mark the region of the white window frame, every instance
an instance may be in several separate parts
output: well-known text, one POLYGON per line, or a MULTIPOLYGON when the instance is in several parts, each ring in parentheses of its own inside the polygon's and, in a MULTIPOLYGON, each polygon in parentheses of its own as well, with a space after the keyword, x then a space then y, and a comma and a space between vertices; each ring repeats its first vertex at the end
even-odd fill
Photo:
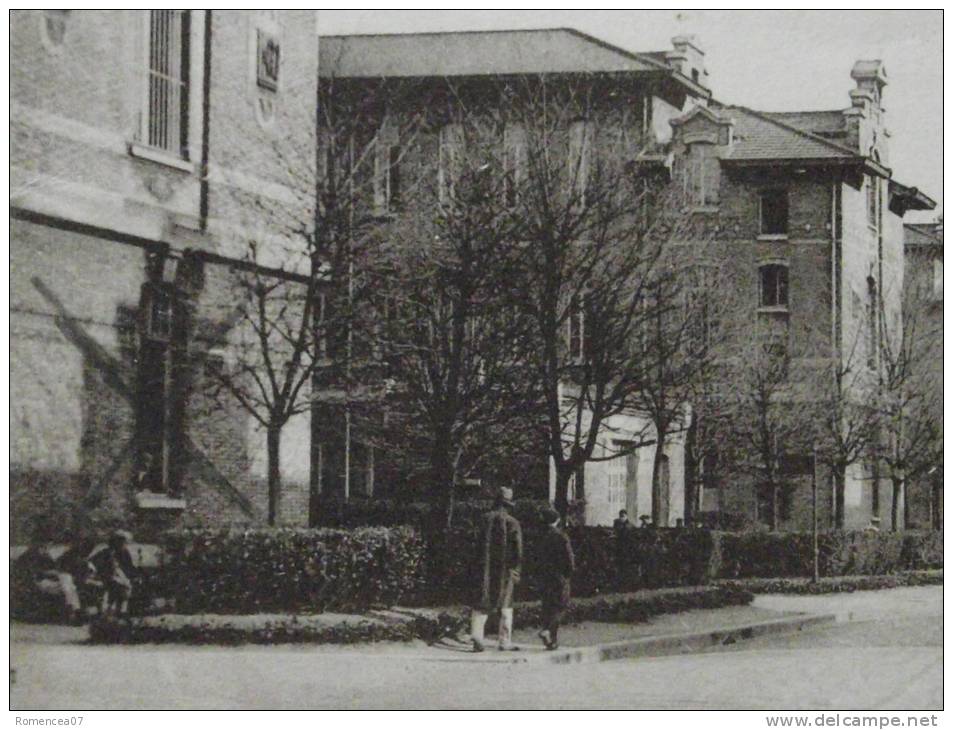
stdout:
POLYGON ((503 143, 503 169, 506 176, 503 187, 504 205, 512 205, 516 203, 519 191, 526 181, 528 162, 525 127, 521 124, 515 123, 509 123, 504 126, 503 143))
POLYGON ((438 201, 444 205, 450 204, 454 198, 455 188, 455 183, 461 172, 461 166, 464 141, 463 126, 458 123, 449 123, 440 128, 439 135, 438 189, 438 201))
POLYGON ((135 156, 161 163, 190 172, 195 169, 191 161, 193 140, 192 119, 195 111, 192 97, 194 85, 193 62, 197 48, 193 41, 196 19, 190 10, 142 10, 141 39, 140 108, 138 126, 134 141, 130 146, 130 152, 135 156), (169 102, 169 108, 177 109, 178 119, 165 133, 171 138, 179 140, 173 148, 171 141, 162 144, 150 136, 150 128, 153 117, 153 106, 151 102, 151 81, 154 75, 151 59, 153 43, 152 23, 153 13, 168 12, 175 13, 176 23, 181 28, 177 46, 173 43, 169 59, 170 64, 179 64, 173 68, 180 77, 185 73, 185 80, 169 77, 170 83, 177 84, 177 102, 169 102), (182 68, 181 56, 184 43, 188 45, 188 68, 182 68), (181 13, 188 13, 189 23, 183 23, 181 13), (183 133, 185 144, 182 144, 183 133))
POLYGON ((569 143, 567 173, 568 192, 574 203, 574 207, 583 208, 586 204, 586 196, 591 168, 591 163, 593 128, 591 121, 582 118, 571 123, 569 129, 569 143))
MULTIPOLYGON (((790 272, 790 268, 787 262, 776 260, 770 261, 763 261, 758 264, 758 307, 759 311, 788 312, 790 307, 790 287, 791 283, 790 272), (784 302, 779 301, 774 304, 765 304, 764 271, 770 267, 785 270, 784 302)), ((774 291, 774 298, 780 300, 779 291, 774 291)), ((776 281, 775 288, 778 288, 776 281)))

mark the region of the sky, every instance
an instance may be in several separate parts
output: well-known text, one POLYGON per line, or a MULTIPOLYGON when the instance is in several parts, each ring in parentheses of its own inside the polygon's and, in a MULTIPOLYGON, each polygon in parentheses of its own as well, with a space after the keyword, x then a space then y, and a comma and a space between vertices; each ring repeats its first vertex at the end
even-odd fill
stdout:
POLYGON ((937 212, 909 213, 905 221, 930 221, 942 208, 942 169, 943 71, 941 11, 766 11, 662 10, 653 11, 489 10, 443 11, 322 10, 318 16, 321 34, 341 34, 549 27, 574 27, 631 51, 669 50, 673 35, 694 34, 705 53, 710 85, 716 99, 765 111, 841 109, 850 105, 848 91, 855 86, 849 72, 857 59, 882 59, 889 79, 883 96, 889 138, 890 166, 898 182, 917 187, 938 202, 937 212))

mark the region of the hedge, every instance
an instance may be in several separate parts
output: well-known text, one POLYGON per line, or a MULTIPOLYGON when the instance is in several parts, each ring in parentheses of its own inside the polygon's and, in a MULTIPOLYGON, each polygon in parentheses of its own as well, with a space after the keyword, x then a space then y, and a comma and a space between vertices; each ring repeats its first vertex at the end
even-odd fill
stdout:
MULTIPOLYGON (((104 618, 90 623, 90 639, 92 643, 113 644, 168 643, 208 644, 345 643, 422 640, 432 643, 446 637, 458 637, 469 629, 469 611, 463 607, 451 610, 411 612, 405 621, 384 623, 372 620, 347 621, 330 625, 311 616, 234 617, 218 615, 178 615, 126 619, 104 618)), ((601 596, 597 598, 571 600, 566 617, 567 624, 585 621, 631 623, 644 622, 655 616, 689 610, 750 604, 754 594, 734 585, 685 589, 671 589, 601 596)), ((541 608, 538 602, 515 604, 514 623, 516 628, 541 626, 541 608)))
POLYGON ((422 575, 423 544, 417 532, 408 527, 386 528, 377 527, 351 530, 317 529, 245 529, 184 531, 167 533, 164 540, 163 593, 174 600, 177 613, 246 613, 331 610, 360 611, 377 604, 393 604, 418 586, 422 575))
POLYGON ((902 587, 937 585, 943 585, 943 570, 920 570, 888 575, 868 575, 821 578, 816 584, 810 578, 755 578, 719 581, 720 586, 764 594, 774 593, 795 594, 820 594, 888 589, 902 587))

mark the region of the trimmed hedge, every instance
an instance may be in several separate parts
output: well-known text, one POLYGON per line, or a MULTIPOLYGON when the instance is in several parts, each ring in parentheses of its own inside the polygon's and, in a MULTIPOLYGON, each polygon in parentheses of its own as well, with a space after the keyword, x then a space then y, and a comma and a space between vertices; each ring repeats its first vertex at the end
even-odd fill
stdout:
POLYGON ((822 578, 815 584, 808 578, 753 578, 742 580, 728 580, 718 582, 721 586, 765 594, 773 593, 796 594, 820 594, 934 585, 943 585, 943 570, 925 570, 923 571, 911 571, 890 575, 869 575, 822 578))
POLYGON ((244 613, 341 610, 365 610, 376 604, 394 604, 420 584, 424 545, 416 531, 408 527, 386 528, 377 527, 351 530, 315 529, 247 529, 186 531, 166 533, 162 591, 174 601, 178 613, 244 613))
MULTIPOLYGON (((865 575, 882 575, 899 571, 943 567, 942 532, 930 531, 885 532, 867 531, 830 531, 818 535, 819 568, 822 576, 865 575)), ((813 572, 811 535, 807 533, 720 533, 717 539, 720 544, 719 566, 712 576, 728 578, 770 577, 774 578, 810 576, 813 572)))
MULTIPOLYGON (((292 643, 361 643, 383 641, 410 641, 418 639, 433 643, 447 637, 457 637, 469 629, 469 612, 465 607, 452 610, 415 612, 403 622, 355 621, 329 625, 310 616, 250 617, 233 617, 218 615, 179 615, 125 619, 101 618, 90 624, 90 642, 100 644, 174 643, 230 645, 292 643)), ((566 623, 595 622, 641 623, 659 615, 690 610, 751 604, 754 594, 733 585, 687 589, 672 589, 601 596, 593 599, 573 599, 567 612, 566 623)), ((516 604, 513 623, 516 628, 541 626, 541 608, 538 602, 516 604)))

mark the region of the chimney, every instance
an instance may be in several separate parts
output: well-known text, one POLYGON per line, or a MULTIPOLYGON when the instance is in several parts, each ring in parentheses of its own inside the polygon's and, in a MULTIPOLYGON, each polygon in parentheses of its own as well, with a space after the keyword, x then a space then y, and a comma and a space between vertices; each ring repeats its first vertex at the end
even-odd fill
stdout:
POLYGON ((705 69, 704 62, 704 53, 694 35, 681 35, 672 38, 673 49, 665 54, 666 61, 671 68, 686 77, 703 86, 708 87, 708 73, 705 69))
MULTIPOLYGON (((881 149, 884 135, 882 115, 883 111, 881 102, 883 88, 887 83, 887 75, 882 60, 859 60, 854 65, 851 72, 851 78, 855 80, 857 86, 849 92, 851 107, 844 111, 847 124, 848 144, 863 154, 869 154, 875 146, 881 149)), ((884 149, 880 153, 884 162, 884 149)))

